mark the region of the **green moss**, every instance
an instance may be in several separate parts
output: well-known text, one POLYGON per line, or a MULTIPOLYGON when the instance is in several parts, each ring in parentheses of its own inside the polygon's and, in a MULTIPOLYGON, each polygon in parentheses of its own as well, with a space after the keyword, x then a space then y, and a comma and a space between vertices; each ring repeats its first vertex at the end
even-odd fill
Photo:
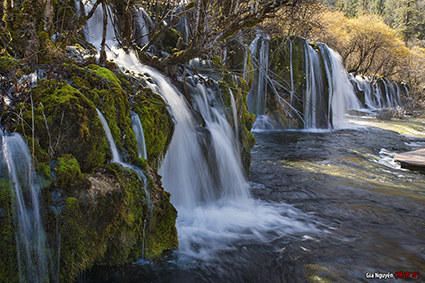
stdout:
POLYGON ((18 5, 13 5, 13 7, 7 7, 3 20, 5 23, 5 29, 11 39, 9 43, 8 50, 10 53, 19 58, 22 58, 26 49, 28 45, 26 36, 22 36, 21 31, 21 27, 26 26, 28 16, 22 11, 18 5))
POLYGON ((7 73, 12 69, 16 67, 20 64, 20 61, 14 58, 7 53, 7 51, 3 50, 2 51, 0 54, 0 72, 5 73, 7 73))
POLYGON ((163 38, 162 41, 163 48, 166 50, 168 47, 170 51, 169 53, 172 53, 172 49, 176 47, 178 40, 181 35, 178 31, 172 28, 170 28, 166 30, 163 38))
POLYGON ((157 169, 158 167, 160 159, 165 153, 171 140, 174 129, 174 125, 165 103, 163 99, 159 95, 152 92, 151 89, 142 89, 136 97, 135 97, 132 109, 139 115, 144 131, 148 160, 149 165, 157 169))
MULTIPOLYGON (((128 101, 129 97, 127 92, 121 87, 121 82, 125 82, 125 75, 120 75, 120 79, 112 72, 108 69, 94 65, 89 65, 87 69, 77 68, 71 70, 72 84, 82 92, 89 100, 93 101, 94 105, 101 111, 107 121, 116 145, 120 153, 124 158, 124 160, 131 160, 137 156, 137 143, 131 127, 130 110, 128 101)), ((128 92, 132 91, 131 83, 127 82, 123 85, 128 92)))
MULTIPOLYGON (((12 197, 12 186, 8 179, 4 178, 0 178, 0 254, 3 256, 0 256, 0 282, 19 282, 19 270, 17 254, 15 230, 13 218, 12 197)), ((1 174, 5 172, 0 172, 1 174)))
POLYGON ((61 267, 60 274, 60 282, 73 282, 76 277, 84 270, 92 266, 96 258, 98 258, 105 251, 104 242, 98 234, 96 230, 88 229, 87 225, 84 225, 85 221, 78 200, 73 197, 68 197, 65 202, 65 206, 63 210, 63 215, 61 231, 62 236, 61 241, 61 252, 60 263, 61 267))
POLYGON ((137 158, 134 159, 132 164, 144 170, 147 170, 147 161, 146 159, 137 157, 137 158))
POLYGON ((99 76, 105 79, 114 84, 118 87, 121 87, 120 81, 112 71, 108 69, 94 64, 90 64, 87 68, 94 73, 99 76))
POLYGON ((72 181, 80 178, 81 173, 80 166, 77 160, 71 155, 66 155, 62 158, 58 158, 57 161, 58 166, 56 171, 57 177, 57 181, 60 187, 64 187, 69 185, 72 181))
MULTIPOLYGON (((150 187, 145 189, 143 178, 137 173, 131 169, 121 167, 119 164, 112 163, 104 167, 99 167, 91 174, 80 174, 80 181, 76 181, 60 184, 68 187, 64 192, 69 195, 66 199, 62 213, 61 228, 62 239, 61 246, 61 282, 72 282, 82 272, 96 263, 101 264, 116 265, 131 262, 143 256, 153 257, 159 255, 162 251, 177 247, 177 232, 175 226, 177 213, 169 200, 169 195, 145 172, 149 181, 150 187)), ((75 158, 68 156, 58 160, 59 168, 66 168, 79 174, 75 158)), ((55 231, 54 223, 50 222, 48 231, 55 231)), ((58 180, 63 180, 71 176, 61 177, 58 169, 58 180)), ((144 165, 147 171, 152 171, 144 165)), ((56 186, 61 183, 57 181, 56 186)), ((159 179, 159 175, 154 178, 159 179)))
POLYGON ((152 229, 149 231, 149 235, 147 240, 148 244, 147 256, 151 258, 155 257, 159 255, 165 250, 177 248, 178 244, 177 231, 175 226, 175 222, 177 217, 177 212, 170 202, 169 198, 170 194, 162 190, 161 193, 161 201, 160 205, 156 206, 154 210, 154 221, 152 229))
MULTIPOLYGON (((60 260, 60 282, 73 282, 79 274, 96 263, 113 265, 131 262, 143 255, 156 256, 166 249, 177 247, 177 232, 175 227, 176 211, 169 201, 169 196, 160 185, 160 178, 149 165, 157 166, 159 157, 165 152, 171 140, 174 126, 165 103, 160 96, 142 88, 124 75, 117 76, 107 69, 92 65, 87 69, 66 65, 69 75, 66 81, 42 80, 30 91, 31 99, 16 105, 14 110, 21 118, 8 120, 8 128, 20 132, 32 150, 33 144, 38 171, 53 181, 43 193, 46 234, 52 250, 57 251, 59 246, 56 232, 60 231, 61 257, 55 259, 56 254, 52 255, 54 261, 60 260), (147 175, 150 188, 144 188, 144 181, 138 173, 115 164, 104 165, 110 158, 110 152, 102 125, 97 115, 96 107, 103 112, 119 149, 147 175), (137 158, 137 148, 130 120, 129 93, 135 99, 135 110, 139 115, 145 130, 147 144, 151 145, 147 155, 153 159, 149 164, 143 159, 137 158), (134 93, 136 86, 140 91, 134 93)), ((12 254, 15 250, 13 225, 5 220, 7 215, 12 222, 12 216, 3 212, 8 207, 3 203, 3 184, 0 188, 0 234, 0 251, 12 255, 4 259, 11 260, 13 264, 7 263, 1 259, 1 270, 8 280, 19 273, 15 271, 17 263, 12 254)))
POLYGON ((41 173, 43 177, 50 181, 52 181, 51 170, 50 166, 48 164, 44 163, 38 163, 36 166, 36 168, 37 172, 41 173))
POLYGON ((14 127, 27 139, 31 149, 34 143, 36 159, 41 163, 48 163, 52 158, 55 159, 66 154, 72 154, 81 166, 82 172, 89 172, 94 168, 101 165, 109 158, 110 154, 103 128, 95 110, 94 104, 90 101, 76 89, 66 83, 53 80, 42 80, 32 89, 31 93, 33 100, 33 105, 29 102, 19 104, 15 112, 22 113, 23 122, 19 119, 14 127), (34 122, 34 140, 32 130, 30 127, 34 122), (34 116, 31 114, 34 109, 34 116))

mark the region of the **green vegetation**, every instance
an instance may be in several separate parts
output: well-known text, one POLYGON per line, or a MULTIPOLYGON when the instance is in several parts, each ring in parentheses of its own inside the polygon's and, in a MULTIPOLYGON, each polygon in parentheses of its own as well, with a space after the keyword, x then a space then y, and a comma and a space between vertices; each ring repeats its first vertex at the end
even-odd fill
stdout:
POLYGON ((71 184, 72 190, 81 191, 74 197, 68 197, 65 202, 65 206, 62 213, 63 217, 61 229, 62 236, 61 255, 61 282, 71 282, 79 273, 96 263, 105 263, 111 265, 115 265, 133 261, 145 255, 150 258, 160 255, 163 250, 177 247, 177 232, 175 228, 176 211, 169 201, 169 194, 155 184, 153 179, 149 178, 149 188, 144 188, 143 181, 137 173, 131 170, 123 168, 115 164, 104 167, 100 167, 92 174, 85 174, 83 179, 79 183, 71 184), (148 198, 145 190, 154 195, 153 199, 148 198), (80 187, 86 187, 82 191, 80 187))
POLYGON ((157 94, 153 93, 151 89, 147 88, 140 88, 138 97, 136 95, 132 108, 132 110, 138 114, 141 121, 144 131, 148 160, 148 164, 153 167, 158 169, 159 163, 164 155, 171 141, 171 138, 174 131, 174 125, 166 107, 164 100, 157 94))
MULTIPOLYGON (((5 108, 2 114, 2 125, 10 131, 18 131, 26 140, 34 155, 37 169, 51 184, 42 190, 46 232, 53 262, 60 262, 60 274, 52 277, 59 276, 61 282, 72 282, 82 272, 94 264, 117 265, 133 261, 143 256, 151 258, 159 256, 164 250, 176 248, 178 243, 175 223, 177 212, 170 202, 168 193, 161 187, 160 178, 151 166, 157 167, 160 156, 165 153, 173 133, 174 124, 161 97, 144 88, 132 77, 96 65, 80 66, 65 63, 61 68, 67 72, 61 81, 54 79, 41 79, 34 87, 24 90, 20 101, 5 108), (138 173, 115 164, 105 165, 111 156, 103 127, 97 115, 96 108, 104 113, 119 149, 126 159, 142 169, 148 180, 148 188, 138 173), (134 107, 145 118, 146 142, 153 145, 150 152, 151 162, 138 158, 134 134, 131 128, 129 96, 135 100, 134 107), (59 260, 55 251, 61 251, 59 260), (135 93, 135 89, 142 90, 135 93)), ((6 179, 1 179, 0 202, 1 214, 0 235, 0 252, 11 256, 1 258, 2 268, 1 281, 17 281, 12 276, 18 276, 10 186, 6 179)), ((0 172, 1 177, 8 172, 0 172)))
MULTIPOLYGON (((219 82, 225 105, 229 110, 229 115, 228 120, 232 121, 231 113, 230 92, 231 90, 237 106, 236 109, 238 121, 238 130, 239 141, 242 163, 248 176, 251 160, 251 149, 255 144, 255 138, 252 132, 250 132, 251 129, 255 120, 255 115, 248 112, 247 99, 246 99, 249 89, 248 85, 243 78, 239 77, 235 80, 231 73, 229 73, 226 69, 222 69, 223 75, 223 81, 219 82)), ((228 123, 234 127, 234 123, 228 123)))
MULTIPOLYGON (((0 256, 0 282, 18 282, 19 280, 18 263, 16 245, 15 227, 13 219, 12 196, 12 186, 8 179, 0 178, 0 206, 2 213, 0 216, 0 250, 4 256, 0 256)), ((0 172, 3 176, 4 172, 0 172)))

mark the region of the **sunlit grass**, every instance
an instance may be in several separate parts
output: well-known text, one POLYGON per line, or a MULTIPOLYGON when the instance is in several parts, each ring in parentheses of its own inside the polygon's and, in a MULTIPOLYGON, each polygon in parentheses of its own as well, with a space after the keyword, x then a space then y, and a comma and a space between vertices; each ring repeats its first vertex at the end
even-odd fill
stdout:
POLYGON ((391 131, 404 135, 411 137, 425 138, 425 119, 421 118, 411 118, 404 120, 393 119, 390 121, 380 121, 373 117, 351 117, 347 120, 354 124, 364 126, 373 127, 391 131))

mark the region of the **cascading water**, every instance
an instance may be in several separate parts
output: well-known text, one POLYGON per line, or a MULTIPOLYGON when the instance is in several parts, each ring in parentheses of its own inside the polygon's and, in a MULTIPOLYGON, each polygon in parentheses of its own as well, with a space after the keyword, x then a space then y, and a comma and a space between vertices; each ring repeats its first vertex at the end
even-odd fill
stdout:
MULTIPOLYGON (((286 102, 288 106, 286 113, 290 120, 289 125, 293 124, 291 120, 302 112, 301 124, 304 129, 314 130, 315 129, 328 129, 342 127, 345 123, 345 114, 347 110, 354 109, 361 109, 361 106, 354 92, 354 90, 348 78, 348 74, 342 64, 340 56, 334 51, 324 44, 319 43, 313 46, 309 44, 306 40, 300 38, 297 40, 288 40, 289 72, 286 76, 288 89, 279 84, 279 88, 284 90, 284 94, 276 93, 277 87, 272 88, 279 99, 281 99, 287 95, 286 102), (301 58, 294 58, 294 44, 302 47, 303 66, 300 65, 301 58), (305 75, 300 83, 300 77, 295 78, 295 72, 300 73, 301 71, 305 75), (294 60, 297 60, 297 70, 294 72, 294 60), (295 90, 295 88, 299 88, 302 84, 302 89, 295 90), (295 84, 298 79, 297 86, 295 84)), ((258 87, 268 81, 271 85, 277 82, 269 78, 266 70, 262 72, 261 70, 255 74, 253 86, 248 96, 248 103, 250 112, 257 114, 257 119, 253 130, 261 128, 256 125, 264 125, 263 121, 268 121, 265 115, 267 111, 265 103, 267 92, 267 88, 258 87)), ((268 55, 265 48, 261 45, 260 50, 258 47, 261 37, 258 36, 250 45, 252 56, 256 58, 260 62, 259 66, 267 66, 268 62, 268 55), (257 57, 257 53, 262 54, 257 57)), ((264 126, 262 129, 271 129, 264 126)), ((298 127, 300 123, 295 123, 298 127)))
POLYGON ((330 106, 332 110, 332 128, 340 128, 348 125, 344 118, 347 110, 351 110, 352 109, 356 110, 361 109, 361 105, 354 92, 353 86, 351 84, 349 80, 347 72, 344 67, 341 59, 340 55, 331 49, 326 46, 326 48, 330 54, 332 71, 327 73, 327 75, 332 77, 332 97, 330 106))
POLYGON ((144 183, 144 189, 146 193, 148 201, 150 202, 149 193, 147 189, 148 181, 145 175, 141 169, 137 167, 127 163, 123 162, 123 161, 119 153, 112 135, 108 124, 102 113, 97 109, 96 108, 99 119, 100 119, 105 132, 106 137, 111 150, 112 156, 111 162, 113 163, 117 163, 121 165, 126 168, 129 168, 135 171, 142 179, 144 183))
POLYGON ((269 38, 258 35, 257 36, 250 45, 251 55, 253 59, 253 63, 256 68, 254 75, 254 83, 247 97, 248 108, 249 112, 256 114, 256 120, 253 128, 254 130, 273 129, 273 128, 266 115, 266 108, 267 88, 268 80, 269 38))
POLYGON ((146 45, 149 41, 149 28, 154 25, 152 21, 143 8, 139 7, 136 11, 135 19, 137 24, 136 34, 136 38, 139 38, 139 44, 142 46, 146 45))
MULTIPOLYGON (((150 77, 146 82, 151 89, 161 95, 167 103, 175 122, 174 134, 167 153, 163 160, 159 173, 163 176, 162 181, 164 188, 171 193, 171 200, 178 211, 177 227, 179 236, 179 253, 206 261, 217 250, 226 249, 231 242, 240 239, 252 241, 264 241, 290 233, 317 230, 311 225, 295 219, 302 218, 302 214, 287 204, 270 205, 253 200, 250 196, 249 187, 244 175, 233 132, 228 122, 219 97, 220 93, 201 84, 196 76, 188 78, 188 88, 193 90, 192 99, 196 112, 190 110, 182 94, 171 84, 167 78, 155 69, 142 65, 133 53, 127 53, 112 46, 113 52, 107 52, 108 58, 113 58, 116 63, 123 68, 150 77)), ((264 42, 264 50, 268 45, 264 42)), ((110 144, 114 143, 110 136, 110 144)), ((262 89, 266 87, 264 82, 262 89)))
POLYGON ((109 127, 107 122, 102 113, 97 109, 96 109, 99 119, 100 119, 104 129, 107 139, 109 145, 111 150, 112 155, 112 159, 111 162, 114 163, 121 163, 122 161, 120 157, 119 153, 113 138, 109 127))
POLYGON ((135 134, 137 142, 138 153, 138 157, 142 158, 147 159, 147 154, 145 140, 143 128, 139 117, 135 112, 131 111, 130 114, 132 124, 132 128, 135 134))
POLYGON ((305 65, 307 81, 307 87, 304 102, 304 127, 310 129, 318 129, 339 128, 345 126, 345 114, 348 109, 360 109, 361 106, 356 96, 340 57, 337 53, 324 44, 316 44, 319 47, 320 53, 305 41, 305 65), (324 75, 321 71, 322 61, 325 69, 324 75), (326 86, 324 85, 325 81, 323 76, 327 77, 326 86))
POLYGON ((362 94, 361 94, 364 98, 364 103, 363 107, 370 110, 378 110, 386 108, 401 106, 401 91, 399 85, 385 78, 374 80, 370 78, 358 75, 352 78, 353 83, 362 94))
MULTIPOLYGON (((100 4, 96 9, 96 11, 93 15, 87 22, 83 29, 85 34, 86 40, 93 44, 99 51, 101 44, 102 40, 103 28, 103 10, 100 4)), ((106 44, 110 47, 115 44, 114 38, 115 34, 113 25, 113 21, 108 17, 112 15, 112 11, 109 5, 106 5, 108 14, 107 28, 106 31, 106 44)), ((88 0, 84 5, 84 10, 86 15, 91 11, 95 3, 96 2, 92 0, 88 0)))
POLYGON ((239 141, 238 126, 238 120, 236 104, 234 96, 230 88, 229 91, 231 97, 231 101, 232 113, 234 121, 235 137, 236 143, 240 142, 239 141))
MULTIPOLYGON (((10 183, 13 217, 15 224, 16 251, 19 268, 19 277, 20 282, 49 282, 49 275, 48 260, 45 235, 41 217, 40 190, 42 186, 42 182, 35 173, 31 155, 27 145, 20 135, 15 132, 9 135, 3 134, 0 130, 1 144, 1 154, 0 158, 1 168, 5 168, 8 176, 4 176, 10 183)), ((0 189, 5 191, 7 186, 0 189)), ((0 170, 1 175, 3 170, 0 170)))
POLYGON ((304 127, 314 129, 319 128, 323 128, 323 123, 327 125, 328 107, 324 107, 327 101, 327 95, 324 93, 323 80, 321 69, 321 62, 320 57, 317 51, 305 41, 304 47, 306 80, 306 89, 304 99, 304 127))

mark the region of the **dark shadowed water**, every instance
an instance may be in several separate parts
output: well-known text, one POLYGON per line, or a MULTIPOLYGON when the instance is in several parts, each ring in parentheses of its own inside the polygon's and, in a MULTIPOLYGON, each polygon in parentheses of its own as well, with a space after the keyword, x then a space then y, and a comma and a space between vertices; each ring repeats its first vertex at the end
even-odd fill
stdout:
MULTIPOLYGON (((177 250, 155 261, 139 261, 132 264, 118 267, 97 267, 81 275, 80 282, 381 282, 381 280, 365 278, 367 272, 373 273, 419 272, 421 277, 411 282, 425 282, 425 175, 401 169, 392 161, 394 154, 425 147, 425 125, 422 120, 406 121, 378 122, 373 118, 353 118, 353 122, 367 127, 318 133, 295 131, 267 132, 255 132, 257 144, 252 150, 252 163, 250 176, 251 194, 259 205, 275 208, 288 220, 287 225, 310 227, 305 229, 266 231, 257 237, 246 237, 239 231, 240 237, 232 239, 214 249, 205 258, 192 256, 177 250)), ((391 279, 383 282, 397 282, 402 280, 391 279)), ((197 249, 195 240, 193 249, 197 249)))

